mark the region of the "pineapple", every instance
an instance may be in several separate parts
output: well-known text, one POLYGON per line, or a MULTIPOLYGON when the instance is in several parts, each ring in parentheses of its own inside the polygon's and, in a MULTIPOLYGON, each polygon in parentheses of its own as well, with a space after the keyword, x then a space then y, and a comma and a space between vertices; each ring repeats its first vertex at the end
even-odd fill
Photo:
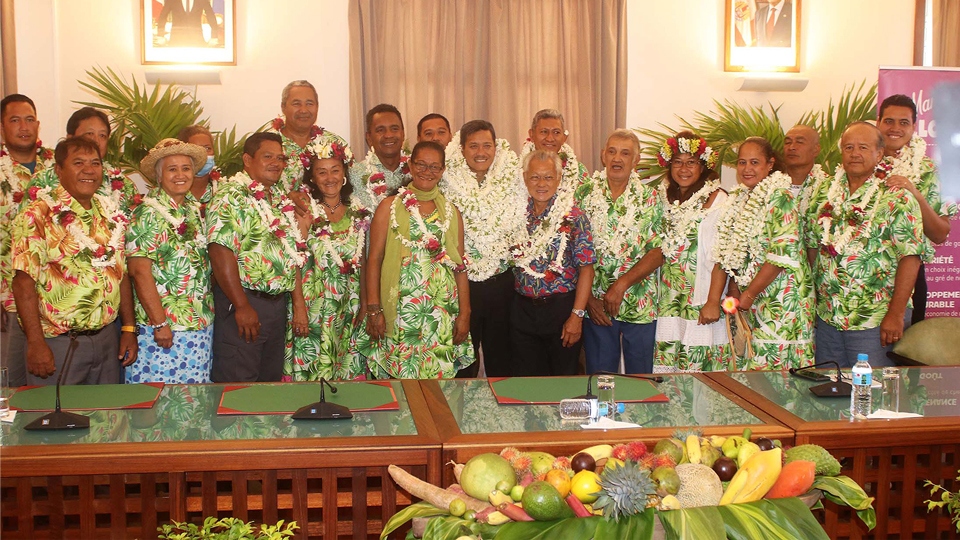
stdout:
POLYGON ((657 505, 659 501, 656 495, 656 488, 650 477, 649 471, 641 468, 636 462, 629 461, 623 466, 618 466, 602 471, 600 482, 601 488, 599 497, 593 505, 594 509, 601 509, 606 520, 619 520, 621 516, 631 515, 643 512, 648 505, 657 505))

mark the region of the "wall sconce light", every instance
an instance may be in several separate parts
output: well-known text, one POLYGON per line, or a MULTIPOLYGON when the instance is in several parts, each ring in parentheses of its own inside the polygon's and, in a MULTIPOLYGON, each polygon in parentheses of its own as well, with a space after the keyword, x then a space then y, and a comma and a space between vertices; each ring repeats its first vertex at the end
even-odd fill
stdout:
POLYGON ((805 89, 809 81, 808 79, 780 77, 744 77, 736 79, 739 81, 738 91, 769 92, 799 92, 805 89))
POLYGON ((145 72, 145 79, 148 84, 154 85, 160 83, 167 85, 193 86, 202 85, 219 85, 221 84, 219 71, 161 71, 145 72))

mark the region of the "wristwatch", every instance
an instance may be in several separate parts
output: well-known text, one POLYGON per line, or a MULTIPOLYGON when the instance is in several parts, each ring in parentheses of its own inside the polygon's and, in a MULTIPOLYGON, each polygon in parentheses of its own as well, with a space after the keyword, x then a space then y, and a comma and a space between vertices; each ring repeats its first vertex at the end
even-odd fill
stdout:
POLYGON ((584 318, 586 314, 586 310, 580 309, 574 309, 573 308, 572 313, 573 314, 580 318, 584 318))

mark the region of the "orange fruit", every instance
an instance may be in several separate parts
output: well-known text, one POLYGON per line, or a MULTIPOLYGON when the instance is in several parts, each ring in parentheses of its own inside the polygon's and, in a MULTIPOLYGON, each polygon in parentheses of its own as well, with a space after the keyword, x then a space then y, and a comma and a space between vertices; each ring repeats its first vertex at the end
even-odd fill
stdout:
POLYGON ((545 481, 553 486, 559 493, 562 498, 565 498, 570 492, 571 485, 570 478, 566 471, 558 469, 553 469, 546 473, 545 481))

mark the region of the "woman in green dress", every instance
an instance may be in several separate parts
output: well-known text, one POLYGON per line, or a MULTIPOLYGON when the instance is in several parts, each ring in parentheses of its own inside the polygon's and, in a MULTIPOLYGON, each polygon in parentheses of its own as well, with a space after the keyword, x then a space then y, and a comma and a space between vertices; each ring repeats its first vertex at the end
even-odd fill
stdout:
POLYGON ((370 222, 370 212, 359 205, 345 176, 354 158, 345 140, 330 132, 324 132, 313 139, 305 150, 310 160, 302 184, 310 196, 313 213, 319 217, 304 234, 311 256, 301 270, 301 275, 291 296, 290 315, 287 329, 283 379, 291 381, 346 380, 366 377, 366 367, 355 351, 355 334, 363 315, 361 308, 365 294, 363 283, 365 238, 370 222))
POLYGON ((469 338, 470 307, 467 276, 465 272, 463 226, 459 211, 439 193, 437 186, 444 171, 445 153, 442 146, 425 140, 415 146, 410 159, 412 180, 397 193, 381 202, 373 218, 370 237, 369 262, 366 276, 368 303, 366 307, 367 335, 358 338, 358 349, 367 359, 370 370, 377 378, 453 378, 458 370, 474 362, 473 348, 469 338))
POLYGON ((800 237, 800 221, 796 202, 790 190, 791 178, 779 170, 777 157, 770 143, 762 137, 750 137, 741 144, 738 153, 737 176, 739 185, 730 194, 730 199, 718 224, 719 234, 714 254, 719 264, 737 284, 730 284, 731 294, 739 297, 739 309, 748 314, 748 322, 752 331, 752 344, 755 357, 738 359, 737 369, 786 369, 806 366, 814 362, 813 323, 815 303, 811 273, 800 237))

